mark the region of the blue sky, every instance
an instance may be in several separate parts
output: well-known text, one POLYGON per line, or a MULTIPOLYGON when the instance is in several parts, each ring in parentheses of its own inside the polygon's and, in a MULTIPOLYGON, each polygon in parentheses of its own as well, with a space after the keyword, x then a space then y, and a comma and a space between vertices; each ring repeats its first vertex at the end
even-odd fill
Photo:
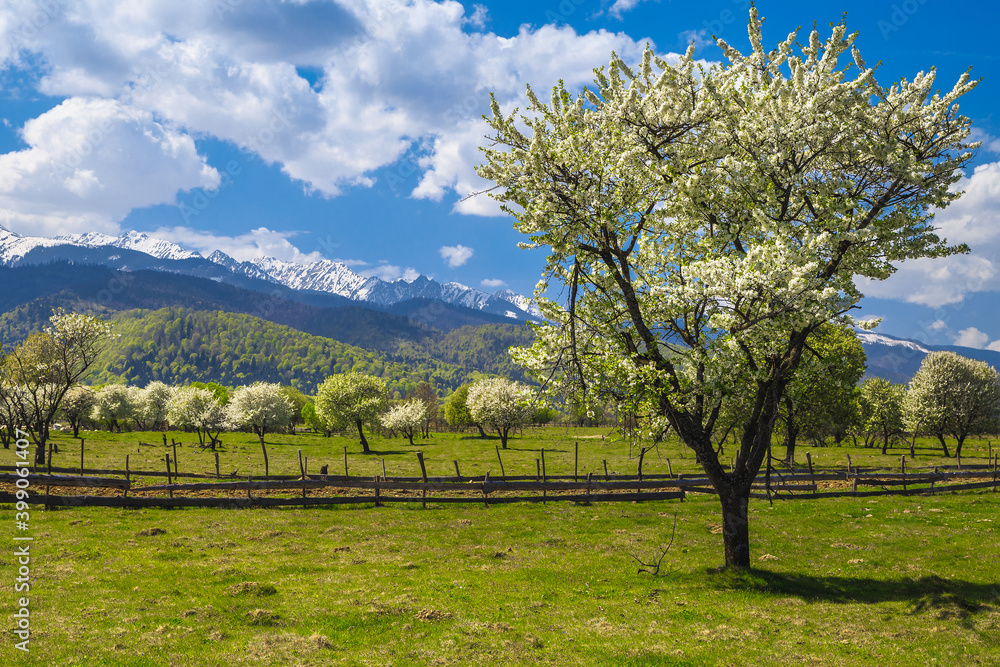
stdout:
MULTIPOLYGON (((339 259, 361 272, 391 279, 423 274, 492 291, 503 286, 530 295, 544 259, 540 252, 516 249, 519 236, 487 197, 464 198, 485 186, 473 173, 490 90, 506 104, 522 104, 525 83, 544 91, 560 78, 575 88, 590 82, 592 67, 606 65, 613 50, 630 60, 649 42, 662 54, 681 51, 694 39, 701 58, 721 60, 712 33, 745 50, 748 1, 689 2, 665 0, 577 0, 514 2, 199 0, 7 0, 0 9, 0 224, 25 235, 142 230, 207 254, 218 248, 242 260, 266 253, 287 260, 339 259)), ((993 114, 1000 81, 994 39, 998 11, 990 4, 924 0, 813 3, 758 1, 771 45, 798 26, 807 32, 815 22, 822 34, 846 12, 848 28, 860 32, 858 45, 869 64, 881 60, 880 81, 887 82, 936 66, 941 88, 949 88, 968 66, 983 83, 961 103, 984 144, 962 185, 969 195, 938 217, 945 237, 972 245, 972 256, 908 265, 886 283, 867 286, 866 312, 886 317, 885 329, 898 335, 1000 348, 1000 320, 989 305, 1000 269, 1000 120, 993 114)))

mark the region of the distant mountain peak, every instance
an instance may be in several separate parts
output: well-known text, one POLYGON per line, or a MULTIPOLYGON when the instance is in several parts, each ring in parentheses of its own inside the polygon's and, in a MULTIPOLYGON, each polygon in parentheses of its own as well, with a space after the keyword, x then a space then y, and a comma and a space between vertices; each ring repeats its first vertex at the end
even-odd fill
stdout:
POLYGON ((541 314, 526 297, 504 290, 492 295, 457 282, 439 283, 428 276, 420 275, 389 281, 377 277, 360 275, 343 262, 325 259, 303 264, 270 257, 261 257, 241 262, 218 250, 205 257, 171 242, 132 229, 114 237, 96 231, 50 238, 22 236, 0 227, 0 265, 13 265, 23 262, 38 263, 67 258, 129 270, 142 267, 163 271, 211 276, 213 280, 238 283, 244 278, 281 284, 294 290, 329 293, 382 307, 416 299, 440 300, 446 303, 522 321, 530 317, 540 318, 541 314), (142 255, 106 252, 112 248, 138 252, 142 255), (153 264, 141 259, 143 255, 162 261, 153 264), (32 258, 25 260, 26 256, 34 251, 32 258), (161 263, 177 261, 177 265, 161 263))

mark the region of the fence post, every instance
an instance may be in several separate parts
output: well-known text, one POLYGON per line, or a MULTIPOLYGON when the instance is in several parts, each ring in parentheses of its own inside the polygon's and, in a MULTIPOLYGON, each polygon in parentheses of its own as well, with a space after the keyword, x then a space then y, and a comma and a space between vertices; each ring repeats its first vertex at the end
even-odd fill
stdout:
POLYGON ((901 456, 901 472, 903 476, 902 480, 903 480, 902 486, 904 491, 906 491, 906 476, 905 478, 906 473, 905 468, 905 454, 901 456))
POLYGON ((587 478, 587 504, 590 505, 591 489, 591 485, 592 473, 588 471, 587 478))
POLYGON ((574 464, 574 482, 578 481, 578 442, 575 442, 574 445, 575 449, 574 464))
MULTIPOLYGON (((814 476, 814 471, 810 452, 806 452, 807 465, 809 470, 810 476, 814 476)), ((811 480, 814 487, 816 486, 816 479, 811 480)), ((813 490, 813 494, 817 493, 815 487, 813 490)))
POLYGON ((85 439, 81 437, 80 442, 81 446, 80 455, 80 476, 84 476, 84 445, 85 439))
POLYGON ((486 490, 486 486, 489 481, 489 472, 487 471, 485 475, 482 489, 484 496, 484 507, 488 508, 488 494, 486 490))
POLYGON ((421 469, 421 473, 424 486, 422 493, 422 506, 426 509, 426 500, 427 490, 426 492, 427 477, 423 454, 422 452, 417 452, 417 456, 419 464, 421 469))
POLYGON ((267 480, 269 476, 269 466, 267 453, 266 446, 262 440, 261 445, 263 453, 265 468, 265 480, 267 480))
POLYGON ((605 476, 605 481, 609 481, 609 477, 606 460, 603 460, 603 464, 605 476))
MULTIPOLYGON (((298 448, 298 460, 300 468, 301 479, 305 482, 306 481, 305 466, 303 461, 302 450, 298 448)), ((302 497, 305 498, 307 492, 305 483, 302 488, 302 497)))
POLYGON ((177 444, 175 441, 173 444, 173 453, 174 475, 175 479, 179 479, 178 466, 178 461, 176 451, 177 444))
POLYGON ((543 504, 546 504, 546 493, 545 484, 547 480, 544 453, 544 448, 540 448, 541 460, 541 471, 543 487, 542 490, 543 504))
MULTIPOLYGON (((171 474, 170 455, 171 454, 167 453, 165 455, 167 478, 168 487, 172 484, 171 474)), ((168 489, 169 497, 173 499, 173 494, 172 489, 168 489)))
MULTIPOLYGON (((646 448, 641 448, 639 460, 638 465, 638 481, 641 482, 642 480, 642 467, 645 451, 646 453, 646 448)), ((637 493, 641 493, 641 487, 637 487, 637 493)))
POLYGON ((220 478, 220 470, 219 453, 215 451, 214 456, 216 475, 217 479, 220 478))
MULTIPOLYGON (((126 481, 129 482, 130 487, 130 474, 129 459, 129 455, 126 455, 125 469, 126 477, 126 481)), ((126 487, 124 491, 123 497, 127 497, 128 493, 128 487, 126 487)))
POLYGON ((850 475, 852 470, 852 466, 850 454, 847 454, 846 457, 847 457, 847 461, 848 475, 850 475))
POLYGON ((674 476, 672 472, 671 462, 669 458, 666 460, 668 468, 668 474, 672 480, 674 476))
POLYGON ((459 468, 459 464, 457 460, 456 460, 454 461, 453 461, 455 469, 457 481, 461 482, 461 476, 459 468))
POLYGON ((504 468, 500 452, 499 446, 495 446, 497 455, 501 470, 502 477, 503 481, 506 481, 504 468))

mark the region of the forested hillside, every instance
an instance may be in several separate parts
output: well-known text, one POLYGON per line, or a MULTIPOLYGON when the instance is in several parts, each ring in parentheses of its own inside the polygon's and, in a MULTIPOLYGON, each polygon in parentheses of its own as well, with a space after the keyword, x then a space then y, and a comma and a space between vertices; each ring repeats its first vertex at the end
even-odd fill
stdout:
POLYGON ((214 381, 229 385, 240 385, 259 380, 293 385, 310 394, 329 374, 354 371, 385 378, 393 390, 402 394, 424 379, 447 391, 458 386, 472 374, 469 370, 433 359, 415 350, 405 356, 381 353, 302 332, 247 315, 213 311, 197 311, 180 308, 165 308, 153 311, 134 310, 118 313, 111 319, 120 338, 103 353, 97 364, 99 370, 93 382, 123 381, 140 386, 155 380, 177 385, 197 381, 214 381))

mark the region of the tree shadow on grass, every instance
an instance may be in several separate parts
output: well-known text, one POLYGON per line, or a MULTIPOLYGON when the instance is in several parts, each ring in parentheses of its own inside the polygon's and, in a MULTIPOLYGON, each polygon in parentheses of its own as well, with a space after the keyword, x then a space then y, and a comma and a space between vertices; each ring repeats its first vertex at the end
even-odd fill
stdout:
POLYGON ((983 584, 953 579, 946 579, 933 575, 917 578, 881 579, 845 576, 822 576, 810 574, 777 572, 756 569, 744 572, 710 571, 710 585, 727 590, 749 590, 781 597, 798 597, 806 601, 820 601, 844 604, 850 603, 873 604, 885 602, 905 602, 913 605, 910 611, 912 615, 926 612, 933 613, 939 618, 971 623, 971 615, 985 611, 1000 611, 1000 583, 983 584))

